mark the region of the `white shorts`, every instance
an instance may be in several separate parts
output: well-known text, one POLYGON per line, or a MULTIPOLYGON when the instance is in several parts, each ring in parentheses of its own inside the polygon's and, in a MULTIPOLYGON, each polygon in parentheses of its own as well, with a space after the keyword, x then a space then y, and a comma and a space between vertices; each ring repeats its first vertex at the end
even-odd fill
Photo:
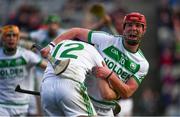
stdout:
POLYGON ((96 111, 98 116, 109 117, 114 117, 113 111, 112 109, 113 105, 112 108, 110 105, 112 104, 103 104, 102 102, 100 103, 96 101, 91 97, 91 100, 96 111))
POLYGON ((37 100, 35 96, 34 95, 30 95, 30 100, 29 104, 28 113, 30 115, 36 115, 38 113, 37 100))
POLYGON ((107 109, 101 108, 94 106, 96 111, 98 115, 98 116, 109 117, 114 117, 113 111, 110 107, 110 109, 107 109))
POLYGON ((126 116, 132 116, 133 108, 133 99, 131 98, 127 98, 129 99, 120 99, 119 103, 121 106, 121 111, 117 116, 117 117, 126 116))
POLYGON ((20 108, 22 107, 18 108, 12 108, 4 107, 0 107, 0 116, 23 116, 27 115, 27 108, 20 108))
POLYGON ((75 116, 73 117, 82 116, 96 116, 96 113, 94 108, 87 94, 87 90, 85 86, 79 83, 72 80, 68 79, 61 78, 57 76, 53 76, 55 77, 49 77, 44 79, 42 83, 41 90, 41 98, 44 114, 50 116, 75 116))

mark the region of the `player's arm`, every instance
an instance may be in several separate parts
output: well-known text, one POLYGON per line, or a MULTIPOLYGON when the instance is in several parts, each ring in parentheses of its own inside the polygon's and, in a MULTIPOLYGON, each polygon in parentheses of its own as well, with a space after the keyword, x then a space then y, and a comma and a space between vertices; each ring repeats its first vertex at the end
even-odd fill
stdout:
POLYGON ((138 83, 136 81, 133 77, 130 78, 127 83, 122 82, 114 72, 112 72, 104 63, 103 67, 99 67, 97 65, 95 68, 96 72, 94 72, 96 77, 99 78, 105 79, 108 80, 108 81, 112 87, 112 89, 116 91, 120 96, 122 98, 127 98, 131 96, 132 96, 132 94, 136 91, 138 87, 138 83))
POLYGON ((64 33, 60 35, 52 41, 54 44, 57 44, 63 40, 72 40, 76 38, 77 38, 82 41, 87 42, 88 40, 88 34, 90 30, 89 29, 79 28, 72 28, 70 29, 64 33))
MULTIPOLYGON (((149 68, 149 63, 145 63, 147 64, 143 64, 142 68, 141 66, 142 69, 141 69, 135 74, 130 77, 126 83, 125 83, 120 80, 119 79, 117 75, 115 74, 117 73, 112 72, 109 77, 108 80, 114 89, 115 90, 119 93, 121 97, 126 98, 127 98, 133 95, 137 89, 138 89, 139 85, 145 77, 149 68)), ((106 67, 105 70, 106 68, 108 72, 108 70, 106 67)), ((102 69, 104 69, 103 67, 102 69)))
POLYGON ((47 60, 41 57, 36 53, 33 51, 28 51, 30 50, 26 51, 24 56, 28 56, 29 60, 30 63, 37 66, 38 67, 43 68, 41 69, 46 69, 47 64, 47 60))
POLYGON ((102 98, 106 100, 110 100, 108 101, 114 100, 119 98, 119 94, 118 94, 111 88, 106 80, 102 79, 98 79, 98 84, 102 98))
POLYGON ((54 46, 53 47, 60 42, 64 40, 70 40, 77 39, 77 38, 82 41, 87 42, 88 42, 88 35, 90 31, 89 29, 79 28, 72 28, 62 34, 60 35, 52 41, 49 45, 49 46, 46 47, 41 50, 41 54, 43 57, 47 57, 48 53, 50 52, 51 48, 50 46, 54 46))
POLYGON ((136 90, 137 90, 139 85, 138 84, 134 78, 132 76, 127 82, 127 83, 122 82, 115 73, 111 73, 113 74, 108 78, 108 80, 112 86, 114 90, 118 92, 120 95, 120 97, 124 98, 128 98, 133 95, 136 90))
POLYGON ((40 63, 38 65, 39 67, 45 70, 47 66, 47 60, 43 59, 42 59, 40 63))
MULTIPOLYGON (((118 93, 113 90, 112 87, 111 87, 106 79, 99 78, 97 79, 98 83, 98 84, 102 98, 106 100, 114 100, 119 98, 120 97, 118 93)), ((96 75, 97 78, 98 76, 97 77, 98 72, 97 74, 98 70, 96 69, 100 67, 96 66, 94 67, 93 67, 92 71, 94 75, 96 75)), ((103 61, 102 63, 103 67, 107 67, 105 63, 103 61)), ((96 57, 99 55, 94 56, 96 57)))

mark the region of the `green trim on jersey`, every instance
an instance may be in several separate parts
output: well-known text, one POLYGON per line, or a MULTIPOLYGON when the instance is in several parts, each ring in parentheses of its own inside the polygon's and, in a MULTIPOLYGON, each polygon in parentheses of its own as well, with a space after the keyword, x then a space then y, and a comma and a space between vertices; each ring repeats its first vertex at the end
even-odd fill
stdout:
POLYGON ((138 84, 139 86, 141 83, 136 76, 133 75, 133 77, 136 81, 138 84))
POLYGON ((1 59, 0 62, 0 68, 12 67, 26 65, 27 64, 26 60, 22 57, 18 57, 20 58, 10 59, 1 59))
POLYGON ((82 97, 87 110, 88 116, 94 116, 95 114, 94 110, 93 112, 93 107, 92 107, 89 95, 87 93, 87 88, 84 84, 84 83, 79 82, 79 81, 72 78, 65 77, 67 78, 65 79, 69 79, 74 81, 80 84, 80 93, 82 97))
POLYGON ((145 57, 142 51, 141 50, 140 48, 138 52, 144 59, 145 57))
POLYGON ((28 102, 21 103, 9 102, 0 102, 0 106, 1 105, 14 106, 19 106, 28 105, 30 103, 28 102))
POLYGON ((95 114, 93 110, 93 107, 92 107, 90 99, 87 93, 87 89, 85 85, 83 83, 79 83, 80 85, 80 93, 83 98, 83 99, 85 103, 86 108, 87 110, 88 116, 94 116, 95 114))
POLYGON ((133 77, 139 85, 140 85, 143 80, 144 80, 145 76, 140 77, 139 80, 134 74, 133 77))
POLYGON ((126 68, 126 69, 134 74, 140 69, 140 65, 131 60, 130 58, 120 51, 115 47, 113 45, 103 50, 104 53, 109 57, 118 63, 123 67, 126 68))
POLYGON ((88 43, 92 43, 91 40, 92 35, 93 31, 91 30, 88 34, 88 43))
POLYGON ((43 59, 42 58, 38 64, 37 62, 37 66, 40 66, 41 62, 42 64, 43 59))
POLYGON ((101 101, 96 99, 89 95, 89 96, 91 99, 92 100, 99 103, 106 105, 116 106, 114 105, 117 104, 113 101, 101 101))

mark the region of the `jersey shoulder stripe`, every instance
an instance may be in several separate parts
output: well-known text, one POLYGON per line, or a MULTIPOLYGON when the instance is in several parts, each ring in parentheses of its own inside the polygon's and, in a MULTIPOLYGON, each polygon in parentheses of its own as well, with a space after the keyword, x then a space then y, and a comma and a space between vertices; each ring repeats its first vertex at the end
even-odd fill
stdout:
POLYGON ((91 43, 92 32, 94 31, 90 31, 88 34, 88 43, 91 43))
POLYGON ((141 49, 139 49, 138 52, 144 59, 145 57, 141 49))

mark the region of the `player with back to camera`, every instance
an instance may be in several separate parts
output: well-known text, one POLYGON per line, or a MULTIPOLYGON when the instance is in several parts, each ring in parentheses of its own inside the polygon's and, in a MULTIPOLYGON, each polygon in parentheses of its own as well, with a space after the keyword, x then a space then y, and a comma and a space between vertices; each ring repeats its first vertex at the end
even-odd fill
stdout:
MULTIPOLYGON (((70 59, 70 60, 69 64, 65 70, 65 71, 58 75, 55 74, 54 69, 50 63, 48 63, 48 65, 44 73, 44 76, 41 87, 41 97, 43 110, 45 114, 45 115, 52 116, 71 116, 75 117, 80 116, 96 116, 96 113, 94 108, 87 93, 87 87, 83 84, 87 74, 92 74, 93 67, 98 66, 102 66, 106 64, 104 63, 103 65, 103 59, 96 49, 91 45, 87 43, 78 41, 66 40, 64 40, 56 45, 53 49, 54 44, 53 43, 49 44, 49 47, 51 47, 51 53, 52 57, 59 60, 65 60, 70 59)), ((106 99, 111 100, 118 97, 114 91, 109 87, 109 85, 106 80, 102 79, 99 79, 98 82, 98 87, 97 87, 100 91, 100 95, 102 95, 102 97, 106 99)))

